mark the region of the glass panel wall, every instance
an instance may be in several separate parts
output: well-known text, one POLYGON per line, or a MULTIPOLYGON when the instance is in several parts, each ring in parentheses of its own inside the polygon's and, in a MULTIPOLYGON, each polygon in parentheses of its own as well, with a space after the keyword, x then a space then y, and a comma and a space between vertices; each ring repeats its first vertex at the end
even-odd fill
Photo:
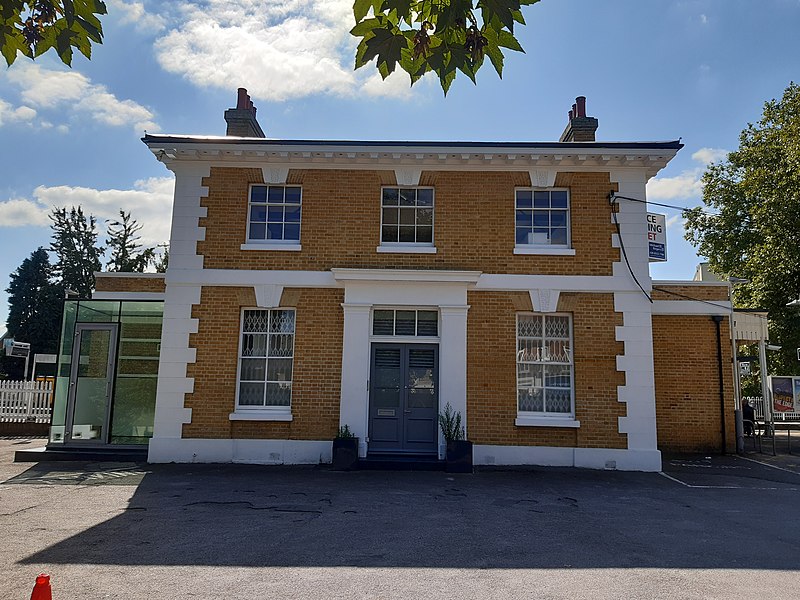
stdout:
POLYGON ((114 382, 111 402, 110 443, 120 445, 147 444, 153 432, 154 415, 163 310, 163 302, 146 302, 99 300, 65 300, 50 438, 50 443, 64 443, 65 424, 69 401, 70 375, 76 326, 80 323, 118 323, 118 328, 114 382))
POLYGON ((110 442, 114 444, 146 444, 153 434, 153 429, 160 348, 163 307, 160 303, 146 302, 123 302, 120 315, 120 334, 116 381, 112 411, 111 435, 110 442))
POLYGON ((61 338, 59 349, 59 356, 57 365, 54 400, 50 433, 50 442, 60 443, 64 441, 67 401, 68 395, 74 333, 78 309, 78 303, 74 301, 65 301, 62 323, 61 338))

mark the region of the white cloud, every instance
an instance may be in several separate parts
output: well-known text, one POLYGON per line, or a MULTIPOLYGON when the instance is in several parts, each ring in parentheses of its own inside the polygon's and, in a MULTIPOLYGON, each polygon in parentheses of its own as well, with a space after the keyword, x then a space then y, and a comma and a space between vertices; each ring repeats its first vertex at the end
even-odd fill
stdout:
POLYGON ((113 15, 116 11, 120 16, 120 23, 134 25, 135 29, 140 32, 150 32, 157 33, 162 31, 166 25, 166 21, 164 17, 153 13, 147 12, 142 2, 126 2, 123 0, 107 0, 109 8, 109 13, 113 15))
POLYGON ((702 185, 700 179, 702 175, 702 169, 696 170, 686 171, 679 175, 674 177, 664 177, 652 179, 647 185, 647 197, 651 200, 664 200, 694 198, 700 196, 702 192, 702 185))
POLYGON ((355 73, 352 67, 357 40, 348 33, 353 25, 352 2, 348 0, 206 0, 200 3, 183 1, 179 6, 179 24, 154 43, 158 61, 165 70, 181 75, 199 87, 246 87, 254 98, 280 101, 316 94, 350 95, 362 92, 372 96, 411 97, 407 79, 404 85, 394 76, 381 83, 374 67, 368 66, 355 73))
POLYGON ((41 110, 50 110, 85 115, 103 124, 115 126, 132 126, 135 131, 140 132, 145 129, 152 132, 160 129, 154 120, 154 114, 148 109, 132 100, 127 99, 121 100, 109 92, 104 85, 93 84, 89 78, 76 71, 62 71, 43 68, 36 64, 22 62, 5 72, 6 78, 19 88, 20 95, 25 102, 41 110))
POLYGON ((701 148, 701 149, 692 154, 692 159, 697 161, 705 166, 713 162, 718 162, 725 159, 728 155, 728 151, 723 149, 705 148, 701 148))
POLYGON ((98 231, 105 232, 106 220, 118 218, 120 208, 130 213, 143 227, 140 233, 143 243, 153 245, 168 241, 174 185, 173 176, 137 180, 132 189, 122 190, 112 189, 104 190, 75 186, 39 186, 33 189, 33 199, 15 198, 0 203, 0 227, 36 226, 50 226, 48 215, 53 208, 82 206, 85 213, 94 215, 98 220, 98 231))
POLYGON ((728 150, 709 148, 702 148, 691 155, 693 159, 703 166, 686 170, 674 177, 658 177, 650 180, 647 185, 647 195, 648 199, 656 201, 699 198, 702 194, 702 183, 701 179, 706 166, 713 162, 723 160, 728 154, 728 150))
POLYGON ((701 14, 700 16, 700 20, 701 24, 705 25, 708 24, 708 18, 706 14, 701 14))
POLYGON ((666 219, 666 227, 669 231, 669 229, 674 229, 677 225, 680 230, 684 229, 685 219, 683 219, 681 214, 677 214, 672 216, 671 216, 666 219))
POLYGON ((35 110, 27 106, 14 107, 9 103, 1 99, 0 100, 0 127, 5 123, 18 122, 31 122, 37 115, 35 110))

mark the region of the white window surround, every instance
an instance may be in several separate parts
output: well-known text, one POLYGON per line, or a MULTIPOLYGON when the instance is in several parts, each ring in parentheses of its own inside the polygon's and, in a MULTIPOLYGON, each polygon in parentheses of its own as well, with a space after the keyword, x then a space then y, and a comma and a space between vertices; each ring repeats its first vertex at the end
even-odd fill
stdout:
MULTIPOLYGON (((572 242, 571 235, 571 196, 569 188, 561 187, 534 187, 515 187, 514 192, 514 236, 515 247, 513 253, 517 255, 544 255, 575 256, 575 251, 571 246, 572 242), (531 236, 536 228, 533 215, 535 211, 562 212, 566 213, 566 244, 550 244, 522 243, 517 242, 517 230, 519 226, 517 214, 518 210, 531 211, 531 236), (532 196, 537 192, 554 192, 561 191, 566 192, 566 208, 536 207, 532 196), (532 192, 531 207, 518 207, 518 192, 532 192)), ((548 232, 554 227, 548 218, 548 232)), ((555 228, 562 228, 558 224, 555 228)))
MULTIPOLYGON (((264 308, 260 307, 241 307, 240 317, 236 380, 236 387, 234 412, 229 414, 229 421, 292 421, 291 402, 291 392, 288 406, 239 405, 240 383, 242 364, 242 348, 244 340, 244 317, 246 311, 268 312, 268 324, 272 316, 271 312, 279 310, 295 312, 295 328, 292 332, 292 369, 290 383, 294 381, 294 349, 296 330, 296 309, 289 307, 264 308)), ((270 334, 268 325, 267 330, 266 350, 264 372, 264 386, 268 386, 267 381, 269 364, 269 355, 270 334)), ((272 358, 285 358, 280 356, 272 358)))
POLYGON ((547 417, 541 416, 524 416, 528 413, 519 413, 515 421, 515 426, 530 427, 549 427, 576 428, 580 428, 580 421, 570 418, 547 417))
POLYGON ((515 363, 517 384, 516 388, 517 418, 514 425, 521 426, 568 427, 578 428, 581 423, 575 419, 575 390, 573 332, 572 314, 566 313, 518 312, 515 321, 516 356, 515 363), (542 409, 547 407, 547 389, 567 389, 560 386, 547 386, 547 367, 569 367, 570 412, 520 411, 520 364, 536 366, 541 365, 542 409), (564 335, 547 335, 547 320, 559 317, 568 318, 568 336, 567 347, 563 347, 564 335), (535 317, 541 320, 541 330, 539 335, 520 336, 520 318, 535 317), (520 339, 534 340, 542 343, 535 348, 538 359, 531 358, 521 361, 520 356, 523 351, 520 348, 520 339), (548 341, 562 344, 562 351, 567 354, 568 360, 551 360, 551 351, 548 341))
POLYGON ((251 241, 251 242, 240 245, 240 250, 275 251, 301 251, 302 249, 301 244, 287 243, 276 243, 268 241, 262 243, 251 241))
POLYGON ((512 252, 516 255, 544 255, 567 256, 576 256, 576 251, 572 248, 551 247, 545 246, 516 246, 512 252))
POLYGON ((433 246, 407 245, 399 244, 385 245, 377 246, 375 250, 379 253, 397 253, 420 254, 437 254, 437 249, 433 246))
POLYGON ((229 414, 229 421, 267 421, 290 422, 294 419, 290 410, 252 409, 246 411, 239 409, 241 412, 234 412, 229 414))

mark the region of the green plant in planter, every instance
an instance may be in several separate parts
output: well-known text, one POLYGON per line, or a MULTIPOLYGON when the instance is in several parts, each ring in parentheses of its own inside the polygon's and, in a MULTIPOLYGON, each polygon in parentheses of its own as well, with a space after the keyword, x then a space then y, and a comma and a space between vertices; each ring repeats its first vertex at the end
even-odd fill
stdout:
POLYGON ((338 432, 336 437, 342 439, 350 439, 355 438, 355 436, 348 427, 350 426, 346 424, 339 427, 338 432))
POLYGON ((446 441, 459 441, 465 439, 465 430, 462 421, 461 413, 458 411, 454 411, 450 403, 448 401, 444 407, 444 411, 439 413, 439 423, 444 437, 446 441))
POLYGON ((334 470, 347 471, 356 469, 358 465, 358 450, 359 440, 346 424, 339 427, 337 435, 332 444, 332 466, 334 470))

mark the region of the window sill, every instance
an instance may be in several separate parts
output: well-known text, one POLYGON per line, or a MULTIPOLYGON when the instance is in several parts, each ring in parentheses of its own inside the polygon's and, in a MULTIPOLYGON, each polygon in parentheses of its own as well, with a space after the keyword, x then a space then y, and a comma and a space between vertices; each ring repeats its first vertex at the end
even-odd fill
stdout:
POLYGON ((241 245, 241 250, 250 250, 273 251, 301 251, 301 244, 287 244, 253 243, 246 243, 241 245))
POLYGON ((515 426, 532 427, 549 427, 572 428, 580 428, 580 421, 571 418, 539 417, 518 416, 515 422, 515 426))
POLYGON ((433 246, 382 246, 377 246, 376 251, 379 253, 398 253, 421 254, 437 254, 437 249, 433 246))
POLYGON ((518 246, 514 248, 513 254, 518 255, 545 255, 568 256, 576 256, 576 251, 572 248, 552 248, 544 246, 536 247, 538 246, 518 246))
POLYGON ((229 418, 230 421, 274 421, 289 422, 294 420, 290 411, 252 410, 250 411, 243 411, 230 413, 229 418))

